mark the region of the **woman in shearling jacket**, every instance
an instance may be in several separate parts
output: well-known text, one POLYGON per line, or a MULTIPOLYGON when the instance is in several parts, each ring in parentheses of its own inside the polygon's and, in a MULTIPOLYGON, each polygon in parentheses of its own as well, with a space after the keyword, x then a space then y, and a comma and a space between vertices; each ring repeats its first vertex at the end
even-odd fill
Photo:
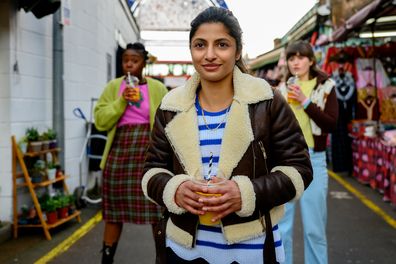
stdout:
POLYGON ((274 92, 267 82, 244 73, 241 55, 241 32, 238 22, 231 12, 222 8, 211 7, 202 12, 191 24, 190 45, 192 60, 197 71, 184 86, 174 89, 165 96, 157 113, 146 160, 142 185, 143 191, 149 199, 165 208, 169 215, 166 225, 166 241, 157 240, 157 263, 264 263, 275 263, 283 258, 281 242, 276 226, 283 214, 283 203, 298 199, 312 180, 312 171, 306 144, 298 124, 292 112, 280 94, 274 92), (212 170, 224 173, 226 183, 218 187, 210 188, 199 186, 193 182, 202 178, 210 166, 208 149, 214 154, 212 170), (200 225, 198 215, 211 211, 217 215, 211 221, 222 220, 220 225, 211 227, 200 225), (221 197, 211 198, 200 196, 197 192, 220 193, 221 197))

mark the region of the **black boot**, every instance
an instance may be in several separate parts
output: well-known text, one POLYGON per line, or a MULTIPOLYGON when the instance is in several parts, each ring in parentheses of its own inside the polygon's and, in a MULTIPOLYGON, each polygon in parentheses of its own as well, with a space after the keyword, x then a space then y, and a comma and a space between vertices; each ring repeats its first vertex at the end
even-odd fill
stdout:
POLYGON ((103 241, 103 247, 101 253, 102 251, 102 264, 111 264, 113 263, 113 259, 116 251, 117 245, 118 243, 116 242, 114 243, 110 246, 106 245, 103 241))

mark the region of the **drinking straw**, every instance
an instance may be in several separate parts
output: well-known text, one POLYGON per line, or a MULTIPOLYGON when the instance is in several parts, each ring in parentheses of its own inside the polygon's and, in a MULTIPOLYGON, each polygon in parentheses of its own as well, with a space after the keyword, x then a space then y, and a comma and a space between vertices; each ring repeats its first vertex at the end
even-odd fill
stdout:
POLYGON ((211 180, 212 176, 211 174, 212 174, 213 158, 213 154, 214 153, 210 152, 209 165, 208 174, 204 176, 205 180, 211 180))

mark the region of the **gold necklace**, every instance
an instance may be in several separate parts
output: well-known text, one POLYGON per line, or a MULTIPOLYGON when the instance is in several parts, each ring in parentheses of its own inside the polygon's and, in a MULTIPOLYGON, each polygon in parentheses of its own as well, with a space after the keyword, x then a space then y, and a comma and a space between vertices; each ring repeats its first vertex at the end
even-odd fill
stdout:
POLYGON ((223 119, 219 124, 218 126, 212 129, 213 128, 210 128, 206 120, 205 116, 204 111, 199 101, 199 100, 198 98, 198 102, 201 108, 201 112, 204 123, 207 129, 211 131, 215 131, 220 128, 221 125, 226 121, 230 107, 230 105, 227 109, 223 119))

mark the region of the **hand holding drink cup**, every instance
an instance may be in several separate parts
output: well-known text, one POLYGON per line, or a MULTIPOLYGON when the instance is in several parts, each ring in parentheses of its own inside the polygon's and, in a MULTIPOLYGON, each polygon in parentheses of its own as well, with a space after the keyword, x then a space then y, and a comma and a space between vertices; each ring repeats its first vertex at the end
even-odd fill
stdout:
POLYGON ((239 211, 241 209, 242 203, 241 194, 238 186, 235 181, 226 178, 222 171, 219 169, 216 175, 211 176, 210 181, 205 180, 201 172, 196 175, 195 179, 184 181, 177 189, 174 198, 176 204, 191 213, 200 216, 200 223, 208 225, 217 225, 221 219, 231 213, 239 211))
POLYGON ((303 92, 302 92, 300 87, 297 83, 298 79, 298 76, 297 75, 290 77, 287 81, 287 102, 292 105, 294 105, 301 106, 302 102, 304 102, 306 98, 306 97, 303 92))
POLYGON ((126 78, 126 84, 127 84, 126 88, 124 92, 124 96, 127 101, 128 101, 129 105, 132 105, 140 100, 140 96, 139 79, 136 77, 131 75, 130 72, 128 72, 126 78))
POLYGON ((195 192, 201 196, 198 201, 200 203, 203 205, 202 209, 205 213, 199 215, 199 220, 201 224, 206 225, 216 225, 220 224, 220 218, 214 220, 218 213, 215 207, 221 206, 223 202, 219 199, 223 194, 224 190, 221 190, 222 185, 226 184, 226 180, 220 171, 219 171, 216 176, 208 175, 204 179, 200 180, 196 180, 195 183, 200 187, 201 191, 195 192))
POLYGON ((295 75, 290 77, 287 81, 287 91, 288 89, 287 96, 287 102, 290 104, 295 105, 299 105, 301 101, 297 100, 301 93, 300 88, 297 83, 298 79, 298 75, 296 73, 295 75))

